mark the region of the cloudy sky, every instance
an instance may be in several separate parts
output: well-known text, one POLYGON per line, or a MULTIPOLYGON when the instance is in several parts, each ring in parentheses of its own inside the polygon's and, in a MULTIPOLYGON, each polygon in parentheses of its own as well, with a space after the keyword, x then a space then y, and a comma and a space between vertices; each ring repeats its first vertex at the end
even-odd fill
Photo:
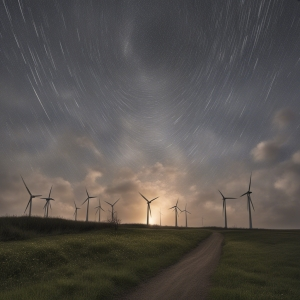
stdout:
MULTIPOLYGON (((300 2, 295 0, 261 0, 145 1, 141 0, 121 1, 81 1, 1 0, 0 8, 0 215, 23 215, 29 196, 21 179, 21 174, 32 193, 46 196, 53 184, 52 195, 54 199, 50 216, 73 219, 74 200, 80 208, 77 219, 85 220, 86 204, 80 206, 86 198, 85 188, 96 198, 90 200, 90 220, 95 221, 95 208, 99 197, 103 206, 102 219, 106 220, 109 215, 107 201, 113 203, 120 197, 115 209, 122 223, 146 223, 146 201, 140 196, 139 191, 149 199, 159 196, 151 205, 152 213, 151 223, 159 223, 159 209, 162 213, 162 224, 174 225, 174 212, 169 209, 178 199, 181 210, 187 205, 189 225, 223 226, 222 201, 218 188, 225 196, 239 198, 227 201, 228 227, 248 227, 247 199, 238 197, 247 191, 251 172, 252 176, 253 226, 260 228, 300 228, 300 2)), ((33 215, 43 216, 44 200, 34 198, 32 209, 33 215)), ((179 216, 179 224, 184 225, 184 213, 179 216)))

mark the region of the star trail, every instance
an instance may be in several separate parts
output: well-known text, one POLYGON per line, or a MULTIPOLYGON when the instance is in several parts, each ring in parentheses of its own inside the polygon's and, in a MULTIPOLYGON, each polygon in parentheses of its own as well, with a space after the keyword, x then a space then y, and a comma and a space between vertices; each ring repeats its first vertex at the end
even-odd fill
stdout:
MULTIPOLYGON (((159 209, 163 213, 162 224, 173 224, 174 214, 167 210, 179 199, 178 206, 183 209, 187 203, 190 226, 201 226, 203 216, 207 226, 223 226, 222 200, 218 191, 238 198, 227 203, 228 226, 247 227, 248 217, 245 199, 239 197, 246 189, 252 172, 253 227, 278 228, 299 228, 300 223, 300 2, 295 0, 251 1, 220 0, 208 1, 73 1, 1 0, 0 5, 0 156, 0 215, 22 215, 26 206, 27 192, 20 178, 20 173, 31 190, 45 196, 53 184, 52 196, 56 199, 48 215, 72 218, 74 202, 81 203, 85 200, 85 188, 105 201, 112 202, 119 198, 118 215, 122 222, 144 223, 146 219, 145 205, 138 192, 150 198, 159 197, 153 204, 151 223, 159 223, 159 209)), ((43 215, 43 200, 33 199, 32 215, 43 215)), ((78 211, 78 219, 84 220, 84 212, 78 211)), ((179 218, 179 226, 184 225, 183 213, 179 218)), ((91 199, 91 209, 99 203, 91 199)))

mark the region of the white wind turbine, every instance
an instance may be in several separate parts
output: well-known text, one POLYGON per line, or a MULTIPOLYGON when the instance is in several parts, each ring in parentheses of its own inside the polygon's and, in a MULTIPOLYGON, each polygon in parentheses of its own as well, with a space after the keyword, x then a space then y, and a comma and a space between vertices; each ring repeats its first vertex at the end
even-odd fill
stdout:
POLYGON ((114 219, 114 205, 121 199, 119 199, 112 204, 106 201, 104 201, 112 207, 111 213, 112 215, 112 217, 111 221, 115 220, 114 219))
POLYGON ((49 206, 49 204, 51 209, 51 205, 50 200, 56 201, 54 199, 50 197, 51 196, 52 186, 51 186, 50 190, 49 195, 48 197, 44 198, 40 198, 43 199, 47 200, 46 201, 46 203, 44 207, 44 217, 47 217, 48 219, 48 214, 49 206))
POLYGON ((82 204, 83 205, 87 200, 87 207, 86 218, 86 222, 88 222, 88 218, 89 206, 89 199, 93 198, 97 198, 94 196, 89 196, 87 189, 86 188, 87 198, 82 204))
POLYGON ((170 208, 168 209, 170 209, 174 208, 175 214, 175 226, 177 227, 178 226, 177 217, 179 213, 178 213, 177 209, 179 209, 181 211, 179 207, 178 208, 178 203, 179 199, 178 198, 176 205, 170 208))
POLYGON ((225 214, 225 229, 227 229, 227 221, 226 206, 226 199, 235 199, 237 198, 227 197, 223 197, 225 196, 221 193, 222 192, 218 190, 221 195, 223 199, 223 211, 225 214))
POLYGON ((149 225, 149 211, 150 213, 150 217, 151 215, 151 210, 150 206, 151 202, 157 199, 158 198, 160 197, 153 198, 152 200, 149 200, 144 196, 140 193, 139 193, 144 199, 145 200, 147 201, 147 225, 149 225))
POLYGON ((100 224, 100 220, 101 214, 100 216, 101 210, 104 211, 101 206, 100 197, 99 199, 99 206, 95 207, 95 209, 97 209, 95 214, 97 214, 98 211, 99 215, 98 221, 100 224))
POLYGON ((30 196, 30 198, 24 212, 24 215, 29 205, 29 217, 31 216, 32 204, 32 199, 38 197, 43 196, 41 195, 32 195, 24 180, 22 176, 20 175, 25 186, 30 196))
POLYGON ((73 215, 75 216, 75 221, 77 221, 77 210, 81 208, 77 207, 75 202, 74 200, 75 210, 75 211, 73 215))
POLYGON ((185 210, 180 211, 183 212, 185 212, 186 226, 187 227, 188 227, 187 224, 187 213, 192 214, 186 210, 187 204, 185 206, 185 210))
POLYGON ((248 191, 240 196, 241 197, 245 195, 247 195, 247 208, 249 212, 249 228, 252 229, 252 222, 251 209, 250 202, 254 211, 254 206, 251 199, 250 195, 252 192, 250 190, 251 184, 251 180, 252 174, 251 172, 249 186, 248 191))

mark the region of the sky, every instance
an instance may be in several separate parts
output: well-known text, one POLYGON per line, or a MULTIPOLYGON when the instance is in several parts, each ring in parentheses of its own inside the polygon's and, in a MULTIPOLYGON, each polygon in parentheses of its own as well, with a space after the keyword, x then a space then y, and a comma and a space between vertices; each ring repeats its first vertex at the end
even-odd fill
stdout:
MULTIPOLYGON (((0 8, 0 216, 22 216, 30 197, 21 179, 21 174, 32 194, 48 195, 51 185, 53 201, 49 216, 74 219, 74 200, 79 208, 77 220, 86 220, 86 190, 95 198, 90 200, 89 221, 95 221, 97 217, 95 213, 100 199, 103 210, 101 218, 104 222, 110 215, 108 202, 112 203, 120 199, 114 208, 121 223, 146 223, 147 204, 139 193, 150 199, 160 197, 151 203, 150 224, 160 224, 160 211, 162 225, 174 225, 175 214, 171 208, 178 201, 179 208, 188 210, 188 226, 224 226, 223 201, 218 189, 227 197, 238 198, 227 200, 228 227, 248 228, 247 197, 239 197, 248 190, 250 176, 252 171, 251 198, 255 209, 252 213, 253 228, 300 228, 300 2, 295 0, 256 0, 148 1, 144 0, 108 1, 1 0, 0 8)), ((34 198, 32 204, 32 215, 44 216, 45 199, 34 198)), ((178 218, 179 226, 185 226, 185 213, 180 213, 178 218)))

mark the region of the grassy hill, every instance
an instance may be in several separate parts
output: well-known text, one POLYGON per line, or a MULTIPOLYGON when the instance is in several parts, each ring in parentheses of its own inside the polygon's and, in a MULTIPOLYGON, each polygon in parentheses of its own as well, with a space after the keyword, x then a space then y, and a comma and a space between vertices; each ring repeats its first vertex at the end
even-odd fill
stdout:
POLYGON ((193 229, 147 228, 143 225, 124 225, 115 230, 108 224, 77 222, 58 219, 31 218, 25 217, 6 218, 0 218, 1 237, 0 248, 0 299, 111 299, 156 273, 161 269, 177 261, 185 253, 193 248, 202 240, 209 236, 212 231, 193 229))

